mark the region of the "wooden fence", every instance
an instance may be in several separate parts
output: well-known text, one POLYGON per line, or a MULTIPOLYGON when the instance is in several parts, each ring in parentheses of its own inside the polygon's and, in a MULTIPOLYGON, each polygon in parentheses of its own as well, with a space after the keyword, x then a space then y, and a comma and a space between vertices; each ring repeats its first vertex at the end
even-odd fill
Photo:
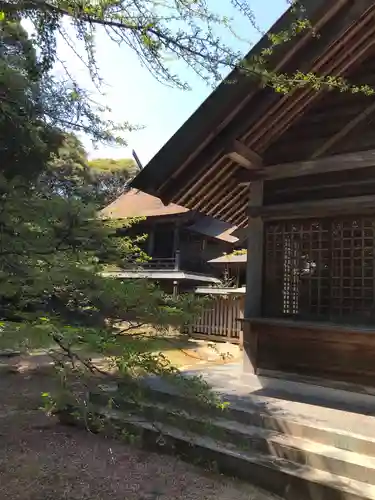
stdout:
POLYGON ((244 296, 229 295, 224 297, 220 296, 212 300, 207 308, 197 320, 193 324, 189 326, 189 333, 192 337, 203 338, 207 338, 207 340, 220 341, 235 343, 240 343, 241 337, 242 326, 239 320, 244 317, 244 296))

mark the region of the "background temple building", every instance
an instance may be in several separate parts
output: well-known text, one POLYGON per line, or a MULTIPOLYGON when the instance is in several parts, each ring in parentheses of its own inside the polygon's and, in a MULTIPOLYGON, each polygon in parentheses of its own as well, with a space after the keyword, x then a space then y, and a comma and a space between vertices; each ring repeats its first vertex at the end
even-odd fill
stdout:
POLYGON ((189 292, 212 296, 213 299, 201 318, 189 327, 190 334, 199 337, 239 342, 242 327, 239 320, 243 317, 244 306, 246 254, 231 255, 237 248, 241 248, 243 233, 236 236, 236 227, 227 223, 182 207, 172 203, 166 206, 158 198, 132 188, 100 212, 105 217, 119 219, 140 218, 140 220, 129 228, 125 227, 118 233, 134 236, 148 235, 141 246, 150 259, 142 263, 124 263, 124 267, 112 272, 117 278, 130 279, 149 279, 157 282, 164 291, 175 294, 189 292))

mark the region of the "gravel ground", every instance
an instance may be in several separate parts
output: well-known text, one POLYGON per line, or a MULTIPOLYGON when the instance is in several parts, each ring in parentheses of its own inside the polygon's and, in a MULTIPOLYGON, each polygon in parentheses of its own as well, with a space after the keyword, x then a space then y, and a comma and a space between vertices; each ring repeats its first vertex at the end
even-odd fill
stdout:
POLYGON ((1 405, 0 410, 0 499, 7 500, 163 500, 271 500, 276 498, 240 481, 230 480, 187 464, 172 457, 149 453, 130 446, 76 429, 61 426, 38 411, 40 392, 50 390, 52 382, 50 378, 40 375, 0 374, 1 405))

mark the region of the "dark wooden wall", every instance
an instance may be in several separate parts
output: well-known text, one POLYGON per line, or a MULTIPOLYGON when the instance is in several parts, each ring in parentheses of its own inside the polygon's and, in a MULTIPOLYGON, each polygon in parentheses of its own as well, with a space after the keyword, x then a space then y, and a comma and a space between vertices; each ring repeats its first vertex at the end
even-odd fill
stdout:
POLYGON ((180 237, 180 247, 181 253, 184 253, 188 256, 198 255, 206 262, 217 257, 222 256, 224 252, 230 253, 233 249, 233 244, 228 243, 217 239, 208 237, 202 234, 189 230, 189 228, 181 228, 180 237))
MULTIPOLYGON (((179 235, 176 243, 181 255, 181 260, 187 262, 197 260, 204 262, 223 255, 223 253, 230 253, 233 249, 233 244, 203 235, 190 230, 178 221, 173 221, 169 222, 165 220, 155 222, 147 220, 139 223, 131 227, 126 233, 132 236, 143 235, 143 234, 150 235, 154 230, 153 246, 156 250, 156 243, 158 243, 159 253, 163 253, 163 255, 156 255, 154 251, 150 256, 165 257, 173 257, 173 237, 176 225, 179 231, 179 235), (160 252, 160 249, 165 239, 165 252, 160 252)), ((147 252, 149 247, 148 238, 145 242, 141 244, 142 248, 147 252)))
POLYGON ((254 319, 251 323, 251 331, 257 342, 256 359, 257 368, 286 372, 332 380, 343 381, 375 387, 375 331, 335 327, 328 325, 311 325, 304 323, 278 322, 264 320, 258 321, 254 319))

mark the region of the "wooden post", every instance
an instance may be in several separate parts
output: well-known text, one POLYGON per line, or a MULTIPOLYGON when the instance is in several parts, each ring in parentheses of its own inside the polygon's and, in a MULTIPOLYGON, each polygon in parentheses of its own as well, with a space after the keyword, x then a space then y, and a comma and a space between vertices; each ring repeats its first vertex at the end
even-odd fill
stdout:
MULTIPOLYGON (((249 222, 247 234, 247 259, 246 282, 245 311, 243 329, 244 358, 243 367, 244 372, 255 374, 257 369, 257 349, 258 341, 256 332, 252 331, 250 322, 251 318, 259 317, 261 314, 262 290, 263 258, 263 222, 261 217, 249 217, 249 222)), ((251 182, 250 192, 249 207, 262 205, 263 201, 263 181, 251 182)))
POLYGON ((151 258, 153 255, 154 250, 155 234, 155 229, 153 225, 148 235, 147 255, 148 254, 151 258))
POLYGON ((174 227, 173 238, 173 254, 177 253, 175 252, 179 250, 180 250, 180 226, 178 222, 176 222, 174 227))
POLYGON ((176 250, 175 254, 174 269, 176 271, 180 269, 180 250, 176 250))

